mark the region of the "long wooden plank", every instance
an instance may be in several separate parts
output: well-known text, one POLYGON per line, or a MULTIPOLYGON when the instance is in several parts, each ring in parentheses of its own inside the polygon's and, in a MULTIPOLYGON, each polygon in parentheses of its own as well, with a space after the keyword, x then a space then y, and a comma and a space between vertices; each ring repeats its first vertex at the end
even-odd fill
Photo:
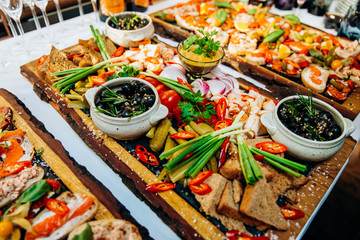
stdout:
POLYGON ((125 207, 116 199, 106 187, 89 173, 86 168, 78 164, 75 160, 71 158, 63 147, 60 141, 56 140, 45 128, 43 124, 34 117, 31 113, 23 104, 23 103, 12 94, 4 89, 0 89, 0 106, 9 106, 13 111, 14 123, 17 128, 20 128, 25 131, 27 136, 36 149, 45 149, 41 157, 60 179, 70 191, 90 195, 94 197, 99 203, 99 210, 95 216, 96 220, 118 218, 128 220, 138 227, 143 239, 150 239, 149 234, 147 230, 136 222, 125 207))
MULTIPOLYGON (((193 208, 173 191, 157 194, 150 193, 144 190, 146 185, 155 181, 156 176, 151 172, 120 145, 115 141, 105 135, 94 126, 91 120, 84 112, 79 109, 67 109, 65 101, 61 97, 56 90, 43 81, 36 74, 33 67, 33 63, 29 63, 21 67, 22 74, 28 78, 28 80, 34 84, 34 90, 43 100, 48 102, 58 111, 89 147, 93 149, 111 168, 123 178, 125 183, 139 198, 144 199, 147 204, 181 237, 187 239, 220 239, 225 237, 223 233, 199 213, 198 209, 193 208)), ((294 222, 290 222, 290 231, 284 231, 286 232, 271 230, 267 233, 276 236, 280 239, 287 239, 297 236, 308 220, 333 182, 335 178, 346 162, 354 147, 356 142, 351 138, 347 138, 343 147, 334 157, 327 161, 317 164, 310 176, 311 181, 306 185, 299 189, 297 199, 298 203, 296 207, 302 209, 306 216, 304 219, 294 222)), ((240 81, 240 85, 245 88, 251 86, 245 81, 240 81)), ((275 98, 275 93, 268 94, 275 98)))

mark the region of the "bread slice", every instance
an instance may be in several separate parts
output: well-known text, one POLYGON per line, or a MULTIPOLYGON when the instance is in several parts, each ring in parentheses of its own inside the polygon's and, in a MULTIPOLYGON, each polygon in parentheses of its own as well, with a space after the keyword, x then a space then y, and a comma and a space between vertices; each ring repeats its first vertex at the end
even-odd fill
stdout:
POLYGON ((20 195, 37 182, 41 180, 44 176, 44 170, 40 167, 36 166, 32 166, 27 168, 16 174, 5 177, 0 179, 0 207, 2 207, 17 199, 20 195), (19 186, 19 180, 20 178, 25 179, 23 178, 28 178, 27 180, 24 185, 20 184, 19 186), (34 177, 29 178, 25 176, 30 176, 28 173, 33 172, 34 177), (8 192, 7 197, 4 197, 5 192, 8 192))
POLYGON ((256 182, 254 186, 246 186, 241 204, 240 205, 240 211, 245 214, 267 224, 275 227, 280 230, 287 230, 289 226, 288 225, 286 220, 284 219, 279 207, 276 203, 276 199, 270 189, 269 185, 265 179, 261 179, 256 182))
MULTIPOLYGON (((94 203, 85 213, 81 215, 71 219, 68 221, 63 225, 48 236, 46 237, 36 238, 39 240, 54 240, 61 239, 67 235, 75 228, 81 224, 93 218, 96 213, 98 208, 98 204, 95 200, 94 203)), ((76 201, 83 195, 79 193, 74 193, 74 194, 68 191, 67 191, 63 193, 58 197, 56 199, 61 201, 68 205, 70 203, 74 201, 76 201)), ((44 215, 51 211, 46 208, 38 214, 33 220, 33 225, 36 225, 44 215)))
POLYGON ((49 72, 52 73, 60 71, 72 69, 77 68, 77 66, 71 61, 67 58, 66 54, 52 46, 52 48, 49 56, 48 57, 49 60, 48 65, 49 72))
POLYGON ((240 203, 241 199, 243 195, 243 187, 240 182, 241 181, 235 180, 232 182, 233 192, 233 198, 235 203, 240 203))
POLYGON ((93 239, 105 239, 128 240, 141 240, 142 238, 139 232, 137 227, 131 223, 127 221, 118 219, 103 219, 105 220, 92 221, 81 225, 75 228, 69 235, 68 239, 72 239, 77 235, 81 234, 85 229, 87 224, 89 224, 92 230, 93 234, 93 239))
POLYGON ((232 180, 233 179, 242 179, 243 177, 242 170, 241 170, 239 157, 237 147, 234 143, 230 143, 228 151, 228 155, 225 164, 220 168, 219 172, 220 170, 221 175, 228 179, 232 180))

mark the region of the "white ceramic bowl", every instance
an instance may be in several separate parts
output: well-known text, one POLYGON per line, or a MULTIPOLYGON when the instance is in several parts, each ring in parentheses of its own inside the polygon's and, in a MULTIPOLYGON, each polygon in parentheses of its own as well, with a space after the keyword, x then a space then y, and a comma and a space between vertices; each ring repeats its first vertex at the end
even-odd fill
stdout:
POLYGON ((349 119, 345 118, 334 108, 330 105, 318 99, 313 98, 313 104, 316 109, 328 111, 332 116, 334 120, 342 130, 342 134, 338 138, 328 141, 315 141, 304 138, 294 133, 282 124, 278 116, 278 108, 285 102, 294 99, 298 99, 298 96, 289 96, 280 101, 274 111, 266 114, 262 115, 261 120, 262 124, 266 127, 269 134, 274 141, 286 145, 288 149, 288 153, 300 159, 310 161, 320 161, 328 159, 339 151, 343 145, 346 137, 350 135, 355 129, 353 122, 349 119))
POLYGON ((138 47, 140 41, 147 38, 151 39, 154 33, 154 28, 153 23, 151 17, 145 14, 138 12, 123 12, 121 13, 115 14, 116 17, 123 15, 133 14, 137 15, 141 18, 146 18, 149 22, 145 27, 135 30, 121 30, 113 28, 109 25, 110 17, 106 19, 106 26, 105 28, 107 36, 115 43, 120 46, 128 48, 131 47, 138 47))
POLYGON ((150 130, 150 128, 158 123, 162 119, 166 117, 168 113, 167 107, 161 104, 159 98, 158 94, 155 88, 148 82, 137 78, 128 77, 124 78, 120 78, 112 80, 98 87, 89 89, 85 94, 86 99, 90 106, 90 111, 91 117, 96 127, 103 132, 108 135, 117 139, 124 140, 132 140, 138 138, 150 130), (155 102, 153 106, 147 111, 139 115, 129 118, 119 118, 110 116, 100 113, 96 110, 95 101, 97 97, 101 92, 104 88, 101 86, 106 86, 113 89, 120 84, 131 82, 132 81, 137 81, 142 83, 150 87, 155 94, 155 102))

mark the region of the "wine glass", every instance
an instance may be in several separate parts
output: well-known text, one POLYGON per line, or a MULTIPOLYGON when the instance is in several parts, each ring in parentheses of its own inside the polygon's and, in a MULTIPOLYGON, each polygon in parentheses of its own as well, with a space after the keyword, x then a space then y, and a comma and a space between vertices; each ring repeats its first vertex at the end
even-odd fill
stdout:
POLYGON ((97 7, 97 0, 91 0, 91 1, 95 15, 96 24, 98 25, 99 23, 99 17, 97 7))
POLYGON ((29 7, 31 11, 35 24, 37 30, 41 28, 41 26, 37 17, 35 9, 35 5, 34 0, 23 0, 23 3, 29 7))
MULTIPOLYGON (((6 20, 9 25, 12 35, 12 36, 16 37, 14 36, 18 36, 17 32, 13 23, 11 19, 6 13, 4 9, 3 10, 1 3, 0 6, 0 10, 2 10, 4 17, 5 15, 6 20)), ((4 23, 4 18, 3 21, 4 23)))
POLYGON ((79 12, 80 16, 84 15, 84 13, 81 0, 78 0, 78 4, 79 12))
POLYGON ((59 0, 54 0, 55 5, 56 7, 58 18, 60 22, 63 22, 63 18, 60 7, 59 0))
POLYGON ((22 0, 0 0, 0 4, 5 13, 14 20, 18 28, 21 35, 24 35, 24 33, 20 20, 20 16, 21 18, 23 8, 23 4, 22 0))
POLYGON ((300 15, 300 10, 303 4, 306 4, 304 3, 308 0, 296 0, 297 4, 297 8, 295 8, 295 16, 296 14, 299 18, 301 14, 300 15))
POLYGON ((36 6, 41 10, 45 23, 46 27, 49 28, 50 26, 49 20, 46 12, 46 8, 48 3, 48 0, 34 0, 36 6))

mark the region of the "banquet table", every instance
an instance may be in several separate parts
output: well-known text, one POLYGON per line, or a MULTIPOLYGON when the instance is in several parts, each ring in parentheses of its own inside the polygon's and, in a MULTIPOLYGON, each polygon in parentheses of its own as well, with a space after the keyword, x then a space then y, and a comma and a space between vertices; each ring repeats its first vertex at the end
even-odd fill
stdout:
MULTIPOLYGON (((75 160, 80 164, 85 166, 92 175, 105 185, 120 202, 129 210, 131 214, 138 222, 149 230, 150 236, 156 239, 180 239, 147 205, 136 197, 122 182, 121 178, 109 168, 107 164, 98 157, 82 140, 71 128, 68 124, 51 105, 40 100, 33 90, 32 84, 25 79, 20 73, 20 66, 45 54, 49 54, 52 44, 61 49, 76 44, 78 39, 87 39, 91 37, 90 24, 96 25, 99 29, 104 29, 105 23, 96 24, 94 12, 59 23, 51 25, 50 29, 45 28, 35 31, 28 32, 22 37, 7 39, 0 42, 0 87, 4 88, 17 96, 27 106, 34 116, 44 123, 47 130, 54 135, 56 139, 60 140, 64 147, 75 160)), ((151 13, 169 7, 181 1, 167 0, 161 1, 154 1, 154 4, 149 7, 147 13, 151 13)), ((346 164, 342 169, 302 231, 299 235, 298 240, 302 237, 314 217, 324 201, 331 191, 346 164)), ((312 26, 321 28, 322 17, 316 17, 306 13, 305 10, 301 10, 304 21, 304 23, 315 23, 312 26)), ((236 71, 225 66, 220 65, 224 70, 235 77, 242 77, 260 87, 259 83, 248 77, 243 75, 236 71)), ((357 142, 360 138, 360 115, 354 120, 357 130, 351 135, 357 142)), ((162 38, 158 36, 159 39, 173 46, 177 46, 177 42, 167 39, 162 38)), ((282 15, 289 12, 271 9, 272 12, 282 15)), ((333 29, 329 32, 334 34, 333 29)))

